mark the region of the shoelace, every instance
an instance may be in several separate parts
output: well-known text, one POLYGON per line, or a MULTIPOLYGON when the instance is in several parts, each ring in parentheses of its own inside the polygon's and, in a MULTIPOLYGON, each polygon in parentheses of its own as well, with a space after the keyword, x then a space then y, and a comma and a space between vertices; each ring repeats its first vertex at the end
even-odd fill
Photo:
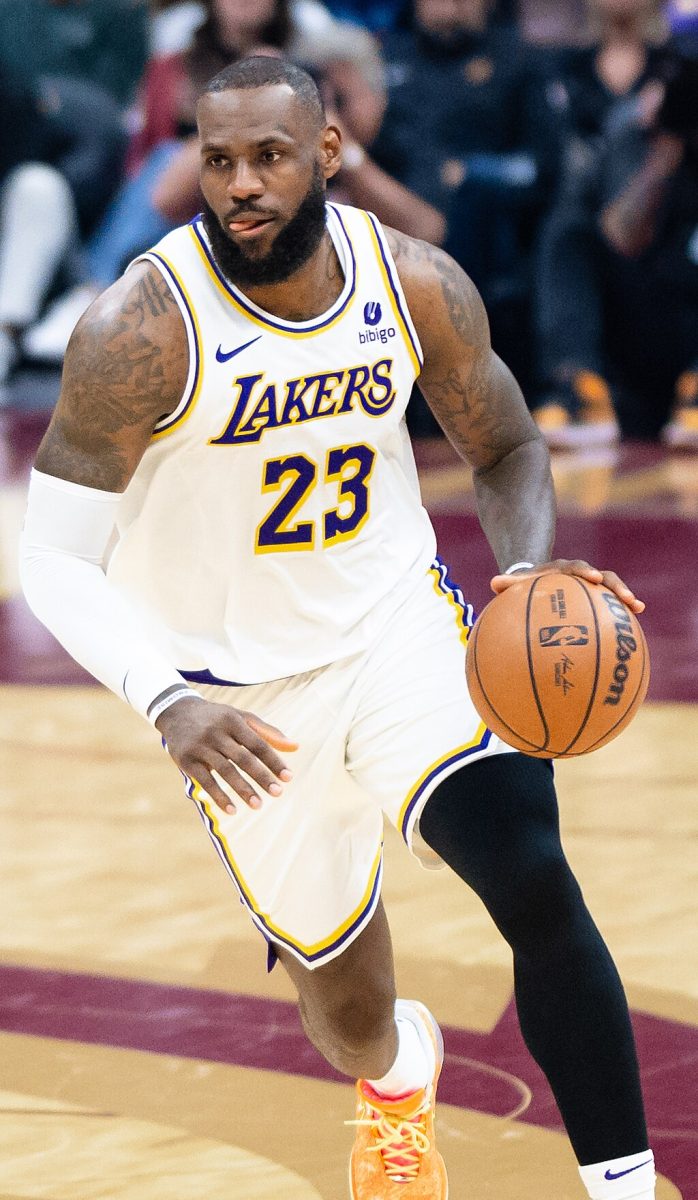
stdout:
POLYGON ((345 1122, 346 1125, 371 1127, 375 1143, 370 1149, 381 1153, 386 1174, 392 1182, 403 1183, 414 1181, 419 1173, 422 1155, 429 1152, 431 1143, 424 1129, 426 1110, 416 1114, 414 1118, 406 1119, 400 1116, 389 1114, 370 1108, 374 1116, 345 1122))

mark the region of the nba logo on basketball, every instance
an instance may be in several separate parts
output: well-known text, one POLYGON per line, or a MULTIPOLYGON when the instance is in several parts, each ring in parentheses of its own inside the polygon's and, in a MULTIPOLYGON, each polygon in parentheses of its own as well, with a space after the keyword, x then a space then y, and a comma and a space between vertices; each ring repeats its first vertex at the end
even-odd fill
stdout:
POLYGON ((540 646, 550 647, 573 646, 586 646, 589 640, 587 627, 579 625, 567 625, 561 626, 542 627, 539 631, 540 646))

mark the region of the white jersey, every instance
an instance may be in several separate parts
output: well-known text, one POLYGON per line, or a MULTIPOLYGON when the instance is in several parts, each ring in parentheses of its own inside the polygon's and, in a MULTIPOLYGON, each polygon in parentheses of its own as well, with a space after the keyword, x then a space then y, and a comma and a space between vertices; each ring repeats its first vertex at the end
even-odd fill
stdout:
POLYGON ((177 668, 200 680, 257 683, 305 672, 363 650, 376 630, 385 598, 427 571, 435 555, 435 535, 421 502, 415 465, 403 415, 421 364, 421 350, 386 239, 376 219, 361 210, 328 203, 326 222, 346 278, 341 294, 328 311, 306 322, 290 322, 263 311, 225 278, 215 264, 200 218, 172 232, 145 255, 162 273, 174 295, 186 326, 190 353, 189 378, 179 406, 159 424, 120 506, 118 541, 108 566, 109 580, 136 604, 153 640, 177 668))

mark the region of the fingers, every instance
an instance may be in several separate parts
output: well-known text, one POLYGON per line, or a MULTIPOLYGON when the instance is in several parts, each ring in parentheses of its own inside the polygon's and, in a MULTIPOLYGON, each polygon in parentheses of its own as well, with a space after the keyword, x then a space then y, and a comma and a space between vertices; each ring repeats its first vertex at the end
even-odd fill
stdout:
POLYGON ((250 749, 231 739, 221 739, 217 747, 221 758, 215 768, 229 786, 247 801, 248 784, 243 779, 243 789, 240 788, 241 771, 251 782, 253 787, 272 796, 279 797, 283 791, 283 786, 279 781, 282 777, 284 782, 290 782, 291 774, 282 764, 279 770, 274 764, 276 756, 267 751, 271 763, 265 762, 253 745, 250 749))
POLYGON ((491 581, 491 589, 496 594, 500 594, 524 578, 553 573, 560 573, 572 575, 584 579, 593 584, 600 584, 612 591, 637 615, 645 610, 645 603, 638 599, 625 582, 615 572, 599 570, 583 560, 556 560, 533 568, 518 571, 511 575, 499 574, 494 576, 491 581))
POLYGON ((602 581, 604 586, 615 593, 624 604, 636 614, 642 613, 645 609, 645 603, 637 598, 633 592, 615 572, 605 571, 602 574, 602 581))
POLYGON ((514 585, 523 578, 532 577, 553 573, 560 573, 573 574, 587 579, 593 583, 601 583, 603 579, 603 573, 582 560, 555 560, 555 561, 539 565, 529 569, 522 569, 510 575, 498 574, 491 581, 491 588, 495 593, 499 593, 514 585))
POLYGON ((181 764, 187 775, 194 779, 222 810, 230 814, 238 810, 226 787, 252 809, 259 809, 263 804, 261 792, 277 798, 283 793, 282 783, 291 782, 292 773, 271 746, 271 742, 286 750, 296 750, 298 745, 276 728, 252 714, 232 710, 226 712, 220 725, 209 730, 205 746, 200 744, 197 753, 181 764))
POLYGON ((208 766, 201 766, 196 773, 196 781, 216 804, 227 814, 234 814, 239 807, 231 792, 250 808, 256 810, 262 808, 263 800, 260 791, 264 791, 275 797, 281 796, 283 790, 281 784, 277 782, 271 774, 263 770, 252 754, 237 747, 234 751, 236 758, 235 763, 223 753, 211 753, 208 766))
POLYGON ((493 577, 490 582, 491 589, 495 594, 499 594, 516 585, 516 583, 523 579, 535 577, 547 573, 551 573, 560 568, 554 563, 548 563, 535 566, 532 568, 520 569, 511 574, 498 574, 493 577))
POLYGON ((288 783, 292 778, 292 773, 285 763, 274 751, 273 747, 289 751, 296 751, 299 745, 289 739, 277 728, 265 722, 251 713, 242 713, 243 723, 242 731, 237 734, 238 741, 242 744, 279 779, 288 783))
POLYGON ((294 751, 298 749, 298 744, 290 739, 276 727, 249 713, 245 713, 245 720, 249 727, 270 745, 276 749, 288 751, 294 751))
POLYGON ((522 579, 539 574, 540 572, 536 570, 521 570, 511 575, 501 574, 495 575, 490 582, 491 590, 496 594, 502 593, 522 579))
POLYGON ((228 815, 234 815, 237 811, 237 806, 228 792, 223 788, 218 780, 225 780, 237 794, 243 802, 253 809, 259 809, 262 804, 262 800, 251 785, 238 773, 232 765, 221 758, 219 764, 220 770, 213 767, 210 771, 203 766, 199 768, 195 781, 198 787, 221 809, 228 815))

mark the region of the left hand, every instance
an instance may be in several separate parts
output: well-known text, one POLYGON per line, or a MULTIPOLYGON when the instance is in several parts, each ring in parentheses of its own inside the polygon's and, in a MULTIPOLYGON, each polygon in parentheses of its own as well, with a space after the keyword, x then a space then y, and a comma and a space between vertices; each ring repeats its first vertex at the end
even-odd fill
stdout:
POLYGON ((645 609, 645 603, 638 599, 631 590, 615 572, 599 570, 582 560, 556 560, 551 562, 538 565, 528 569, 523 569, 510 575, 498 574, 491 579, 491 587, 495 594, 500 594, 522 578, 554 573, 561 573, 579 577, 593 584, 600 584, 616 594, 623 603, 635 614, 641 614, 645 609))

